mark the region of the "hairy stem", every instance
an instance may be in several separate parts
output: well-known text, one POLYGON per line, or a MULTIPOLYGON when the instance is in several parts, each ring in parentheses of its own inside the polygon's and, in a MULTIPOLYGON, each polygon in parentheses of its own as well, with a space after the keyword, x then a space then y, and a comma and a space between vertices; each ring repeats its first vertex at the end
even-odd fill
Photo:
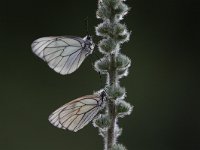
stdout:
POLYGON ((100 115, 94 122, 94 126, 99 128, 100 133, 103 137, 105 142, 104 146, 105 150, 127 150, 122 144, 117 144, 117 139, 121 133, 121 129, 118 126, 117 122, 119 117, 122 117, 130 114, 132 110, 132 106, 124 100, 126 93, 125 88, 121 87, 120 84, 119 79, 127 75, 128 73, 128 69, 131 64, 131 60, 120 52, 120 45, 129 40, 130 33, 128 31, 125 24, 119 23, 127 13, 129 8, 124 2, 124 0, 99 0, 97 14, 97 18, 102 19, 104 23, 100 23, 96 28, 97 35, 103 37, 103 38, 98 45, 99 51, 105 56, 100 60, 95 61, 95 69, 99 72, 103 74, 107 74, 107 81, 105 86, 106 94, 107 92, 107 97, 105 113, 100 115))
MULTIPOLYGON (((108 112, 109 117, 110 115, 110 119, 111 123, 110 126, 107 131, 107 138, 106 142, 107 142, 106 146, 106 150, 107 150, 111 149, 116 142, 116 138, 115 133, 116 122, 117 118, 116 117, 116 113, 114 101, 113 99, 109 99, 108 102, 108 108, 107 106, 108 112)), ((110 69, 107 76, 109 85, 110 86, 114 88, 115 88, 115 87, 117 83, 116 71, 115 62, 116 62, 115 60, 115 56, 116 55, 112 54, 110 56, 110 69)))
POLYGON ((112 101, 109 101, 108 108, 109 113, 111 122, 109 129, 107 131, 107 139, 106 143, 107 142, 106 146, 106 150, 108 150, 112 148, 115 143, 116 145, 116 138, 114 134, 115 134, 116 118, 117 120, 115 113, 115 106, 112 101))

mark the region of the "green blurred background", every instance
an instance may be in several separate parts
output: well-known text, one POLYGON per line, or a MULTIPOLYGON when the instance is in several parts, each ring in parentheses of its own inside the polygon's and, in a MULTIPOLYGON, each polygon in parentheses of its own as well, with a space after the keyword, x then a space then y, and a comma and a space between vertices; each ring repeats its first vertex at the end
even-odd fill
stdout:
MULTIPOLYGON (((47 120, 49 114, 57 108, 67 102, 75 98, 92 93, 100 88, 100 80, 98 74, 92 69, 90 58, 86 59, 82 66, 73 74, 66 76, 61 76, 53 71, 41 60, 32 54, 30 46, 32 41, 40 37, 52 35, 70 35, 85 36, 85 29, 84 20, 88 15, 90 32, 94 35, 94 28, 100 21, 95 18, 95 13, 97 6, 97 0, 68 0, 44 1, 34 0, 30 1, 26 0, 22 1, 19 0, 15 1, 1 1, 0 6, 0 60, 1 64, 0 83, 0 112, 1 116, 0 123, 0 150, 103 150, 102 138, 98 134, 97 128, 93 128, 91 124, 76 133, 55 128, 47 120)), ((124 21, 132 32, 131 41, 123 45, 122 52, 126 54, 132 59, 132 64, 129 76, 122 80, 122 85, 126 87, 127 91, 127 100, 135 106, 132 115, 120 120, 119 124, 123 129, 123 133, 119 140, 122 143, 130 150, 196 150, 200 149, 200 133, 199 102, 200 98, 199 59, 199 49, 196 44, 199 33, 199 26, 198 22, 200 10, 199 0, 188 1, 184 0, 154 0, 150 1, 146 0, 130 0, 126 2, 133 8, 124 21)), ((101 55, 95 49, 97 55, 101 55)), ((91 59, 96 59, 94 55, 91 59)))

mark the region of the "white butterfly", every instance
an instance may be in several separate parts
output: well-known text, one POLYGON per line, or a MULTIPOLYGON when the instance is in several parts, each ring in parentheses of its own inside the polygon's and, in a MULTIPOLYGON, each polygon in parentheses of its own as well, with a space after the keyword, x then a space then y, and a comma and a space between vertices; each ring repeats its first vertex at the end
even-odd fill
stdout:
POLYGON ((57 72, 63 75, 69 74, 73 72, 78 69, 86 57, 93 52, 94 46, 91 36, 87 36, 83 38, 72 36, 59 36, 55 37, 46 37, 40 38, 34 41, 31 46, 34 53, 46 62, 48 63, 49 67, 53 69, 57 72))
POLYGON ((81 129, 85 126, 91 121, 93 120, 93 119, 97 114, 104 106, 105 96, 105 92, 103 91, 104 92, 93 94, 95 95, 87 95, 76 99, 62 106, 53 112, 49 117, 49 121, 55 126, 59 128, 66 129, 76 132, 81 129))

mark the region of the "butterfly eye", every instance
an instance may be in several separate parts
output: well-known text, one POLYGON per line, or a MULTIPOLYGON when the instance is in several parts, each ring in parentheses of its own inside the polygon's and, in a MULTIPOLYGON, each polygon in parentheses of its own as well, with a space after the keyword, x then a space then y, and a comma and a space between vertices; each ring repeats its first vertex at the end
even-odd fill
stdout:
POLYGON ((87 40, 91 40, 91 36, 87 36, 87 40))

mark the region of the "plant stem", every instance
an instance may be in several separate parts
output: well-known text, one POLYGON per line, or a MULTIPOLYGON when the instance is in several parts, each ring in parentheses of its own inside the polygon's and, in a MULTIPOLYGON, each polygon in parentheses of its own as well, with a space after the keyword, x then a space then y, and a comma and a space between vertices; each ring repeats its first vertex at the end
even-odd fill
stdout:
POLYGON ((103 74, 107 74, 107 81, 105 86, 106 94, 107 92, 107 97, 105 113, 100 115, 94 122, 94 126, 99 128, 100 133, 103 137, 105 142, 104 146, 105 150, 127 150, 122 144, 117 143, 117 139, 121 133, 121 129, 119 129, 117 122, 119 117, 122 117, 130 114, 132 110, 132 106, 124 100, 126 93, 125 88, 122 88, 120 85, 119 79, 128 75, 128 69, 131 64, 131 60, 120 52, 120 45, 129 40, 130 33, 128 31, 125 24, 119 23, 127 13, 129 8, 124 2, 124 0, 99 0, 97 14, 97 18, 103 19, 103 23, 100 23, 96 28, 96 34, 99 36, 103 37, 103 38, 98 45, 99 50, 104 56, 103 58, 95 62, 95 70, 103 74))
MULTIPOLYGON (((107 131, 107 138, 106 143, 107 141, 106 147, 107 145, 106 150, 107 150, 111 149, 116 142, 115 129, 117 117, 116 119, 116 110, 115 106, 114 101, 113 99, 109 99, 108 102, 108 115, 110 116, 110 120, 111 122, 110 126, 107 131)), ((109 81, 109 86, 114 86, 114 89, 117 83, 116 72, 115 61, 116 63, 115 59, 115 55, 113 54, 111 54, 110 57, 110 69, 108 74, 107 76, 109 77, 107 77, 109 81)))
POLYGON ((107 146, 106 150, 108 150, 112 148, 115 143, 116 145, 116 138, 114 134, 115 134, 116 118, 117 120, 115 113, 115 106, 113 102, 111 101, 109 101, 108 108, 109 113, 111 122, 111 124, 108 130, 107 131, 107 142, 106 146, 107 146))

